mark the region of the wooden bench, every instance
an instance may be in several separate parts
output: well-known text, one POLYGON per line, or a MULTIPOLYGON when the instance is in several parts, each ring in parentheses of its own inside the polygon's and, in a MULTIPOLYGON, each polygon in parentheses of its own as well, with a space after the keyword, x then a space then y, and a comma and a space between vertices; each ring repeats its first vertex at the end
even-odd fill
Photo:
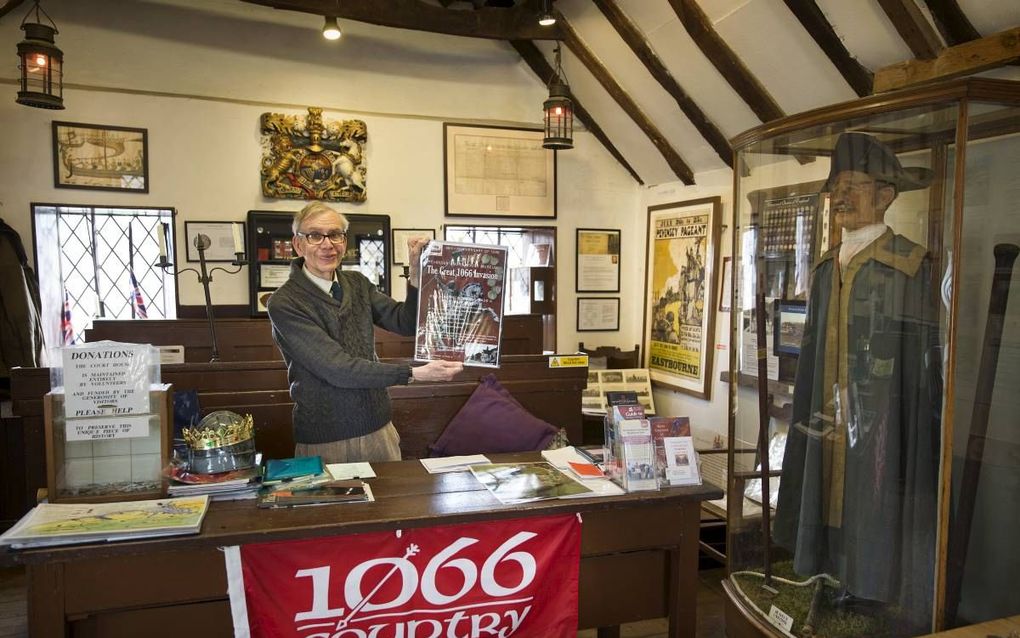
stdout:
MULTIPOLYGON (((762 504, 744 494, 750 481, 760 478, 760 470, 754 470, 758 450, 752 445, 741 444, 733 452, 738 469, 732 469, 729 464, 729 444, 726 440, 706 441, 696 438, 695 443, 700 457, 703 482, 717 486, 724 491, 723 498, 702 502, 702 540, 700 547, 705 554, 723 563, 728 559, 745 560, 739 555, 742 550, 756 551, 760 546, 762 504), (707 539, 715 539, 718 535, 711 532, 712 528, 720 528, 725 531, 725 541, 720 544, 707 539), (742 537, 748 537, 748 542, 741 542, 742 537)), ((781 475, 781 469, 772 468, 769 475, 775 479, 781 475)))
MULTIPOLYGON (((149 343, 155 345, 184 345, 184 363, 209 363, 212 349, 207 319, 148 320, 99 320, 93 321, 93 326, 85 331, 86 342, 106 340, 134 343, 149 343)), ((283 359, 272 338, 270 321, 265 318, 250 319, 215 319, 218 350, 222 361, 269 361, 283 359)), ((543 326, 541 314, 505 315, 501 343, 501 355, 542 354, 543 326)), ((398 335, 376 327, 375 332, 375 351, 380 358, 409 358, 413 356, 414 338, 398 335)))
MULTIPOLYGON (((408 386, 396 386, 389 389, 393 405, 393 422, 400 433, 402 455, 407 459, 427 457, 427 450, 474 390, 482 377, 493 372, 505 388, 533 415, 566 430, 569 441, 581 443, 581 392, 586 387, 587 368, 548 368, 548 357, 540 355, 509 355, 502 357, 500 369, 467 368, 450 383, 419 382, 408 386)), ((197 389, 203 413, 223 409, 252 414, 256 430, 256 445, 269 458, 285 458, 293 455, 291 424, 291 405, 284 361, 169 364, 161 367, 162 382, 173 384, 175 391, 197 389)), ((13 418, 4 419, 0 447, 2 497, 0 504, 0 525, 8 526, 22 516, 35 501, 36 489, 46 486, 46 462, 42 398, 50 389, 50 372, 48 368, 15 369, 12 376, 13 418)))

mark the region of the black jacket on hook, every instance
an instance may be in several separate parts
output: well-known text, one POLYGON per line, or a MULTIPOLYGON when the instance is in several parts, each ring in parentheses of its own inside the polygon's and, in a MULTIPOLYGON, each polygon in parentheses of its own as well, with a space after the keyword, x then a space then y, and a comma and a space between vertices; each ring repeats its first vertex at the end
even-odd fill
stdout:
POLYGON ((40 364, 44 342, 40 318, 41 308, 38 281, 29 263, 20 236, 12 227, 0 219, 0 398, 9 398, 11 369, 15 367, 35 367, 40 364))

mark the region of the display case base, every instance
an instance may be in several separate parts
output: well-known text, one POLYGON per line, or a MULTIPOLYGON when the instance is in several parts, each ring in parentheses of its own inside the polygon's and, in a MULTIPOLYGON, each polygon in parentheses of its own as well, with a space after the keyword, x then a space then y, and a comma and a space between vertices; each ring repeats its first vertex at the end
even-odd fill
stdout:
POLYGON ((747 605, 728 578, 721 582, 725 593, 724 599, 726 632, 727 638, 783 638, 782 634, 777 631, 760 618, 759 614, 753 609, 747 605))

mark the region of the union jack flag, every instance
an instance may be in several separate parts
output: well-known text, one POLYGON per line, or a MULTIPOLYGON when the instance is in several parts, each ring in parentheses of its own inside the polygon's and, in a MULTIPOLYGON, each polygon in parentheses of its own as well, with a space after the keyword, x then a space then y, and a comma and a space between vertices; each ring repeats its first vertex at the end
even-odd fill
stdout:
POLYGON ((64 346, 75 345, 75 339, 74 330, 71 317, 71 308, 68 293, 65 291, 63 307, 61 317, 61 326, 62 342, 64 346))
POLYGON ((129 272, 132 289, 132 304, 134 308, 135 318, 146 319, 147 315, 146 307, 142 296, 141 291, 133 271, 129 272))

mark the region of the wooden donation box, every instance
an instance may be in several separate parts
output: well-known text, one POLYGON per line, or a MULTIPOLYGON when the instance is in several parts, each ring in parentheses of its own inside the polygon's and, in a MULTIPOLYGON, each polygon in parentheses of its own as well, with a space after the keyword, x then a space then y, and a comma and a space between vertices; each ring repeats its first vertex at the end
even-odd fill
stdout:
POLYGON ((43 401, 46 446, 48 498, 50 502, 103 502, 159 498, 166 495, 162 471, 169 463, 172 440, 172 386, 152 382, 158 374, 158 351, 148 345, 103 343, 98 347, 64 348, 63 384, 45 395, 43 401))

